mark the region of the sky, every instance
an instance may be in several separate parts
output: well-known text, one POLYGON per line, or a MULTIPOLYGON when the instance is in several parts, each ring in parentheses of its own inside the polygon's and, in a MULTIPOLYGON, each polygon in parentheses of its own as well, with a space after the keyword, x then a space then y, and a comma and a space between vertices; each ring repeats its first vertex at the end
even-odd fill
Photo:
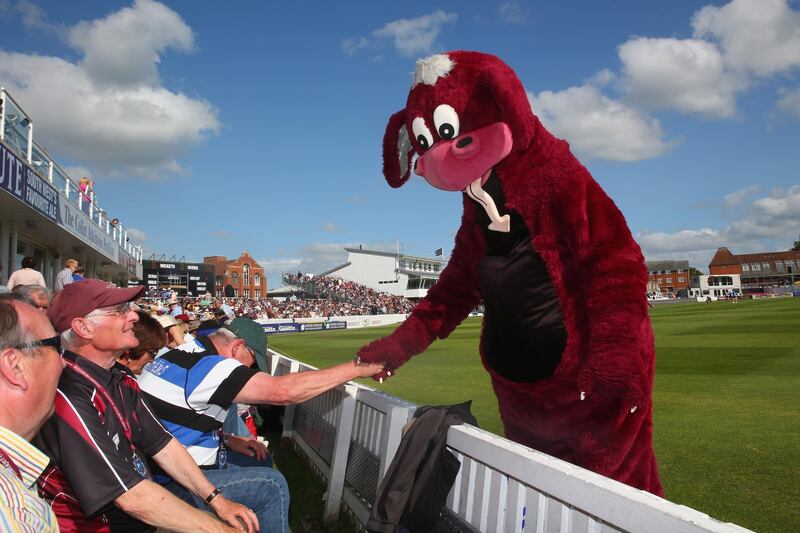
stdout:
POLYGON ((210 254, 236 258, 245 249, 266 268, 270 288, 281 286, 281 272, 323 272, 346 261, 345 247, 359 246, 431 258, 440 246, 448 256, 461 218, 461 194, 436 190, 416 175, 401 189, 391 189, 382 177, 381 148, 386 121, 405 104, 416 59, 450 50, 476 50, 497 55, 513 67, 526 89, 534 112, 551 132, 564 139, 622 211, 647 260, 684 259, 703 272, 717 248, 725 245, 734 253, 787 250, 800 236, 800 8, 798 0, 684 0, 500 1, 237 2, 221 9, 203 1, 87 0, 81 2, 0 0, 0 82, 33 119, 35 137, 74 178, 92 177, 100 206, 123 222, 146 253, 197 261, 210 254))

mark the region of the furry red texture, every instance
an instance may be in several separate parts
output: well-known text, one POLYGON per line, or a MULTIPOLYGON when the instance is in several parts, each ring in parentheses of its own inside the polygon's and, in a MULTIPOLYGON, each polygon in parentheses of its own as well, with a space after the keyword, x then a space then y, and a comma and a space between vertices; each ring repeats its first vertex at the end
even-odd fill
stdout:
MULTIPOLYGON (((481 339, 481 355, 491 378, 508 438, 655 494, 662 495, 652 444, 652 390, 655 360, 654 342, 645 299, 647 278, 643 257, 618 208, 571 153, 567 143, 552 136, 532 113, 524 90, 512 71, 496 57, 475 53, 458 52, 450 54, 456 64, 452 72, 433 86, 417 85, 411 92, 406 109, 406 125, 417 116, 429 117, 436 105, 446 102, 458 111, 464 133, 501 120, 511 127, 515 148, 495 169, 505 196, 505 207, 520 214, 530 232, 533 249, 541 255, 557 293, 567 333, 567 345, 552 377, 529 383, 510 382, 488 366, 481 339)), ((424 350, 426 339, 445 338, 480 300, 476 276, 477 264, 486 251, 483 236, 475 221, 475 203, 465 197, 463 218, 451 259, 437 283, 411 312, 409 328, 402 326, 362 356, 365 360, 382 361, 381 342, 393 349, 392 365, 424 350), (413 334, 425 330, 430 336, 413 334)))

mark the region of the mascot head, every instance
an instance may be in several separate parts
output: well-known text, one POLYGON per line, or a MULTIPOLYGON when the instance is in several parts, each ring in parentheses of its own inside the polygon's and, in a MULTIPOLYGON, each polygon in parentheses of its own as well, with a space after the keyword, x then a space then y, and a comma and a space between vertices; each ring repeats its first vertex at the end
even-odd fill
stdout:
POLYGON ((494 166, 513 152, 526 150, 533 138, 536 123, 524 88, 514 72, 496 56, 476 52, 456 51, 431 56, 417 61, 413 84, 405 108, 391 116, 387 126, 383 146, 384 174, 391 187, 399 187, 408 180, 411 171, 410 164, 414 151, 418 156, 413 170, 435 187, 450 191, 461 191, 480 178, 484 183, 494 166))

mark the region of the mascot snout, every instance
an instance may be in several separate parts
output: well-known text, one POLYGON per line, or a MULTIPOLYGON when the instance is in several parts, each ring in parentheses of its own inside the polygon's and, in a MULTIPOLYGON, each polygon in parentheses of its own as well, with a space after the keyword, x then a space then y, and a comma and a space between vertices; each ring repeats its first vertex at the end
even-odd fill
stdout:
POLYGON ((437 142, 426 152, 417 159, 414 171, 436 188, 448 191, 463 191, 477 179, 487 175, 488 171, 510 153, 513 143, 511 131, 505 123, 498 122, 448 141, 441 140, 437 142))

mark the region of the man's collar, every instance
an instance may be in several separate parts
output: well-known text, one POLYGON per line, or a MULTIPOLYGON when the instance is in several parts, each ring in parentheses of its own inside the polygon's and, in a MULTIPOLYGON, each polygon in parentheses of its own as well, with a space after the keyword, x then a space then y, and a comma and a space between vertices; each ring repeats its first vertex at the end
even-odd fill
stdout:
POLYGON ((106 386, 110 384, 112 379, 112 372, 81 355, 70 351, 65 351, 63 357, 73 362, 78 366, 85 371, 102 385, 106 386))
POLYGON ((212 340, 207 336, 203 335, 199 335, 195 337, 195 341, 200 343, 205 348, 204 352, 207 354, 217 354, 217 349, 214 345, 212 340))

